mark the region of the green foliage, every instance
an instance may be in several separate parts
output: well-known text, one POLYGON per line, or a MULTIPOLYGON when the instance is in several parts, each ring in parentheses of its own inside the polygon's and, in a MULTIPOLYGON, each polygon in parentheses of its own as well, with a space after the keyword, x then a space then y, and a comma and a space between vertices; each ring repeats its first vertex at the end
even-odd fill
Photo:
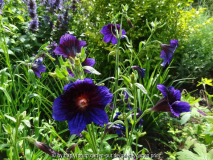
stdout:
MULTIPOLYGON (((213 46, 212 44, 213 40, 212 34, 213 20, 205 10, 205 8, 201 8, 198 10, 192 8, 191 10, 183 12, 179 23, 183 25, 179 27, 183 28, 181 32, 187 32, 188 36, 182 37, 181 42, 182 42, 181 47, 177 56, 177 57, 179 61, 177 64, 178 66, 178 73, 182 76, 180 77, 185 77, 189 75, 193 77, 201 78, 202 76, 208 77, 210 72, 211 72, 213 66, 211 62, 212 62, 213 54, 212 50, 213 46), (180 54, 179 59, 178 57, 180 54)), ((187 33, 182 33, 185 34, 187 33)))
POLYGON ((196 143, 194 146, 194 148, 193 148, 196 153, 194 153, 188 150, 184 149, 181 151, 177 153, 178 157, 179 160, 187 160, 185 159, 190 160, 209 160, 213 159, 213 149, 211 150, 207 153, 206 146, 203 144, 196 143))

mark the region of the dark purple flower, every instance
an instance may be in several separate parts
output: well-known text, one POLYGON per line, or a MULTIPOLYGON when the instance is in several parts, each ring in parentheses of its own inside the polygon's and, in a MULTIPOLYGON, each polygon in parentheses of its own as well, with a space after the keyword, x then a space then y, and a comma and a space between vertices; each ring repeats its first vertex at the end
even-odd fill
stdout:
POLYGON ((33 143, 39 148, 39 149, 53 157, 54 157, 58 156, 56 155, 60 153, 56 151, 52 149, 52 148, 45 144, 41 142, 36 141, 36 142, 33 143))
POLYGON ((124 135, 123 132, 124 130, 125 132, 125 126, 124 126, 120 124, 116 124, 112 125, 109 129, 109 127, 112 123, 113 122, 108 122, 106 126, 106 128, 104 134, 105 134, 110 131, 115 130, 116 132, 119 136, 124 135))
POLYGON ((93 122, 103 127, 104 125, 108 123, 108 117, 105 111, 105 106, 110 103, 113 96, 113 94, 109 93, 109 89, 107 88, 108 87, 95 85, 93 81, 88 78, 83 79, 85 80, 78 80, 73 83, 68 84, 64 86, 63 92, 64 93, 54 100, 53 107, 53 119, 60 121, 64 121, 67 120, 68 122, 70 133, 73 134, 80 135, 80 134, 85 128, 87 124, 91 124, 91 122, 93 122))
POLYGON ((181 94, 179 90, 175 90, 174 87, 171 86, 167 88, 163 85, 158 83, 157 88, 160 90, 164 97, 160 100, 158 102, 151 110, 153 111, 157 111, 170 112, 174 114, 175 116, 179 117, 180 114, 184 112, 191 112, 190 109, 190 105, 189 103, 180 101, 181 99, 181 94))
POLYGON ((161 52, 160 58, 164 59, 163 63, 161 64, 164 68, 167 63, 169 64, 171 61, 173 54, 178 46, 178 40, 172 40, 171 39, 170 44, 171 45, 161 44, 161 46, 163 50, 161 52))
POLYGON ((46 68, 46 66, 42 64, 43 60, 43 57, 40 57, 38 58, 32 63, 31 68, 38 77, 41 78, 40 72, 45 72, 46 68))
POLYGON ((61 55, 66 58, 66 57, 70 57, 75 58, 76 54, 76 53, 80 53, 81 51, 81 47, 84 47, 86 45, 86 41, 80 41, 75 37, 71 35, 66 33, 66 34, 61 37, 60 40, 60 44, 54 51, 56 55, 61 55))
POLYGON ((141 79, 143 79, 145 76, 145 69, 143 69, 138 66, 132 66, 131 68, 137 71, 141 79))
MULTIPOLYGON (((109 23, 108 25, 104 26, 100 32, 101 33, 104 35, 103 41, 106 43, 109 43, 107 42, 111 41, 113 45, 117 44, 117 38, 115 37, 116 35, 116 28, 117 26, 118 33, 120 33, 120 25, 116 25, 116 26, 115 28, 115 25, 109 23)), ((125 35, 126 33, 124 29, 122 29, 122 31, 121 35, 125 35)), ((120 37, 123 38, 124 38, 124 36, 120 37)))
POLYGON ((37 30, 38 28, 38 19, 36 18, 37 19, 32 19, 29 26, 29 30, 31 30, 33 32, 37 30))

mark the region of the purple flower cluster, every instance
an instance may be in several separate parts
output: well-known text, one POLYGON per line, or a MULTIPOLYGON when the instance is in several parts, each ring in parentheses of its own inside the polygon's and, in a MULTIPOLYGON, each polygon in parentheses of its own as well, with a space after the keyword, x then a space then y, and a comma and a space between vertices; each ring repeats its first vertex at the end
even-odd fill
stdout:
POLYGON ((37 13, 36 9, 37 11, 37 6, 35 0, 29 0, 28 3, 29 18, 30 17, 31 17, 31 21, 29 25, 29 30, 32 30, 30 31, 35 32, 38 28, 38 22, 37 13))
POLYGON ((0 0, 0 16, 2 14, 2 10, 4 6, 4 1, 2 0, 0 0))

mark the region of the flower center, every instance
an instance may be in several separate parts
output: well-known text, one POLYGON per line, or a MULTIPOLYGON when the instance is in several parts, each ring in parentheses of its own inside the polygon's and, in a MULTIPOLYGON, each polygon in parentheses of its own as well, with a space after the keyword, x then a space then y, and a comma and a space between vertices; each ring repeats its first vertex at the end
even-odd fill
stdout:
POLYGON ((87 99, 83 96, 79 96, 81 97, 78 97, 77 102, 78 106, 83 109, 84 108, 88 105, 87 99))

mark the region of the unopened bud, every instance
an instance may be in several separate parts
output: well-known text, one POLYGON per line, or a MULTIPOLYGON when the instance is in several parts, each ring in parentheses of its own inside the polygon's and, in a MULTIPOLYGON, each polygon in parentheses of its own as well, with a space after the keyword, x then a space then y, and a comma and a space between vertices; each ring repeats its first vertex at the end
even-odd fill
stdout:
POLYGON ((133 26, 130 19, 127 19, 127 23, 128 23, 130 28, 131 28, 135 27, 133 26))
POLYGON ((69 153, 70 151, 74 152, 75 151, 75 147, 78 145, 76 143, 72 145, 68 148, 67 148, 66 152, 69 153))
POLYGON ((75 58, 75 66, 80 66, 80 59, 76 57, 75 58))
POLYGON ((54 150, 50 147, 47 145, 43 143, 37 141, 33 143, 35 144, 33 145, 36 145, 39 149, 53 157, 56 157, 59 152, 58 152, 54 150))
POLYGON ((135 83, 136 79, 135 74, 132 72, 131 76, 130 74, 131 82, 131 83, 135 83))
POLYGON ((48 74, 53 77, 57 77, 57 74, 54 72, 49 72, 48 74))

